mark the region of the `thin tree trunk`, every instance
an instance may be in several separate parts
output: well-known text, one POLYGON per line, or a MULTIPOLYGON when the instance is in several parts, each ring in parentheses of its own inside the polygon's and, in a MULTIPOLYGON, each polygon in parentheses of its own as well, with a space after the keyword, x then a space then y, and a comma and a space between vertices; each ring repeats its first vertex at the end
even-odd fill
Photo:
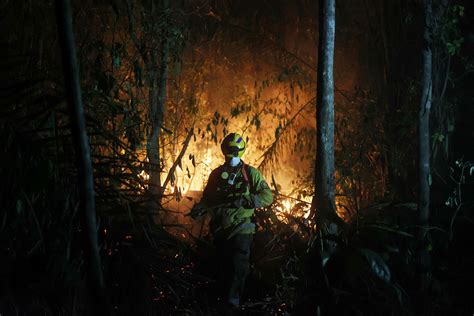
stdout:
MULTIPOLYGON (((316 110, 317 130, 317 146, 315 172, 315 196, 313 197, 312 208, 315 213, 318 230, 321 234, 325 232, 337 233, 337 228, 333 223, 337 217, 335 203, 335 183, 334 174, 335 170, 334 159, 334 91, 333 71, 335 28, 335 0, 320 0, 320 18, 318 56, 317 108, 316 110)), ((329 252, 335 251, 335 246, 332 242, 329 246, 329 252)))
POLYGON ((151 62, 154 66, 147 65, 149 76, 149 90, 148 94, 149 108, 149 115, 150 131, 147 140, 147 156, 150 164, 149 193, 154 196, 157 196, 161 190, 161 181, 160 176, 161 170, 159 146, 158 142, 160 133, 160 126, 157 126, 157 112, 159 99, 158 96, 159 92, 158 83, 158 73, 156 67, 156 53, 151 56, 151 62))
POLYGON ((182 159, 189 145, 191 139, 194 134, 194 130, 190 129, 183 144, 183 146, 177 158, 170 169, 170 170, 163 184, 163 190, 166 189, 166 188, 168 184, 171 180, 174 176, 174 173, 177 167, 177 166, 181 165, 182 159))
MULTIPOLYGON (((151 130, 148 138, 147 151, 147 155, 151 166, 149 184, 149 192, 152 196, 155 205, 160 204, 164 189, 161 182, 161 168, 160 137, 164 119, 167 93, 168 63, 170 47, 169 39, 166 34, 162 44, 162 48, 161 63, 158 78, 156 75, 157 56, 155 48, 152 54, 151 59, 148 64, 149 70, 152 74, 152 79, 150 83, 149 99, 150 107, 150 116, 151 130)), ((169 7, 169 0, 162 0, 163 11, 166 11, 169 7)), ((154 10, 153 5, 151 10, 154 10)))
POLYGON ((432 0, 424 0, 424 10, 425 20, 423 42, 423 66, 422 89, 419 116, 419 187, 418 210, 418 231, 417 235, 418 241, 417 271, 421 281, 420 286, 422 289, 426 285, 429 277, 430 265, 430 257, 429 257, 427 236, 428 230, 428 224, 430 213, 430 186, 431 182, 430 167, 430 141, 429 122, 432 99, 432 51, 431 47, 432 43, 432 19, 433 15, 432 8, 432 0))
MULTIPOLYGON (((153 75, 150 84, 149 98, 150 106, 150 118, 152 126, 148 140, 147 151, 149 162, 151 166, 150 172, 149 189, 151 194, 157 197, 159 202, 163 193, 161 182, 161 169, 160 146, 160 141, 161 129, 163 125, 167 92, 168 65, 169 47, 168 40, 165 39, 162 49, 161 64, 159 76, 153 75)), ((156 63, 155 58, 157 57, 153 55, 151 63, 156 63)))
MULTIPOLYGON (((79 73, 74 41, 71 6, 69 0, 56 0, 56 15, 63 62, 65 90, 70 113, 72 132, 79 175, 80 205, 82 225, 85 232, 87 242, 85 248, 87 272, 87 277, 93 290, 91 294, 94 303, 97 304, 97 300, 101 300, 104 293, 104 283, 101 266, 101 262, 97 237, 97 226, 95 206, 93 173, 88 136, 87 135, 84 111, 82 100, 79 77, 79 73)), ((104 301, 99 301, 103 306, 105 306, 104 301)))

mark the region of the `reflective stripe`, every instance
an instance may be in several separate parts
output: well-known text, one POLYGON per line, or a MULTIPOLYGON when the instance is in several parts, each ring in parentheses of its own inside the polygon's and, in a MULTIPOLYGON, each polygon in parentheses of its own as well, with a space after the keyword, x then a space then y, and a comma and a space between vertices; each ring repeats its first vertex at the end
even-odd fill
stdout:
POLYGON ((234 307, 239 307, 240 305, 240 298, 229 298, 228 301, 228 303, 232 305, 234 307))
POLYGON ((235 235, 243 230, 253 230, 255 229, 255 225, 254 223, 250 223, 246 222, 248 223, 243 223, 234 228, 227 238, 228 239, 232 238, 235 235))
POLYGON ((244 229, 253 229, 255 228, 255 224, 253 223, 243 223, 238 226, 237 227, 237 228, 244 229))
POLYGON ((256 208, 258 208, 262 207, 262 206, 259 196, 257 194, 252 194, 251 197, 253 201, 254 205, 252 205, 256 208))

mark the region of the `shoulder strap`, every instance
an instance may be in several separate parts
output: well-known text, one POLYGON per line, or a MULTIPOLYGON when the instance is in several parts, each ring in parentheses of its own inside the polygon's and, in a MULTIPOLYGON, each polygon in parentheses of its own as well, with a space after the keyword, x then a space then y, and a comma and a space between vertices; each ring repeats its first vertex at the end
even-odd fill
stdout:
POLYGON ((249 184, 249 188, 250 192, 253 192, 253 181, 250 181, 249 176, 250 170, 248 165, 244 163, 243 163, 241 171, 245 182, 249 184))

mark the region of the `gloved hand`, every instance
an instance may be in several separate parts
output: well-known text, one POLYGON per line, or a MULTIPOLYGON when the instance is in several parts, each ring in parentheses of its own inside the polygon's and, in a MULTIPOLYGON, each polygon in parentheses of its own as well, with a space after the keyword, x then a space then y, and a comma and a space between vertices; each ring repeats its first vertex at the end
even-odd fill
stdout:
POLYGON ((195 203, 193 207, 188 215, 195 219, 203 215, 206 211, 206 209, 203 204, 199 203, 195 203))
POLYGON ((228 228, 229 227, 235 223, 237 214, 239 210, 236 208, 227 208, 226 210, 225 208, 221 217, 221 224, 224 229, 228 228))
POLYGON ((242 195, 234 201, 232 206, 236 208, 241 208, 239 207, 248 208, 254 208, 255 206, 252 200, 252 197, 250 196, 246 196, 242 195))

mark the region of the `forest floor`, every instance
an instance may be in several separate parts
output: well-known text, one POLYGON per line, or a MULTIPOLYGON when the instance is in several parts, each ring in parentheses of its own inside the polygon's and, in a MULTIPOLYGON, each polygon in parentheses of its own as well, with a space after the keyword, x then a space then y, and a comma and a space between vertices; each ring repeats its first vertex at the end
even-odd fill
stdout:
MULTIPOLYGON (((473 255, 462 256, 466 246, 461 236, 470 226, 458 227, 459 238, 445 249, 440 246, 433 253, 432 281, 422 295, 416 291, 414 280, 414 260, 415 246, 409 226, 414 209, 406 205, 386 205, 371 211, 377 214, 366 214, 366 218, 372 217, 373 221, 359 222, 357 228, 354 224, 345 235, 345 240, 339 251, 329 259, 324 271, 330 283, 330 291, 324 294, 322 285, 316 283, 317 257, 308 247, 308 236, 303 233, 304 227, 281 222, 277 223, 268 221, 270 209, 257 212, 257 222, 260 227, 255 236, 252 250, 251 265, 241 309, 232 311, 226 308, 216 280, 219 269, 211 237, 202 231, 207 222, 198 222, 194 230, 200 232, 200 238, 191 238, 184 241, 179 225, 166 232, 160 224, 153 228, 142 225, 142 232, 114 232, 115 248, 109 250, 109 261, 104 264, 110 268, 108 283, 118 292, 111 295, 117 315, 124 315, 139 310, 142 315, 229 315, 298 315, 315 314, 319 308, 327 313, 366 315, 412 315, 417 314, 442 315, 449 311, 458 316, 474 308, 469 298, 473 291, 463 290, 466 280, 474 281, 473 274, 467 270, 473 255), (426 301, 427 310, 418 312, 416 303, 420 300, 426 301), (376 222, 375 217, 384 218, 384 223, 376 222)), ((188 225, 187 232, 193 231, 188 225)))
MULTIPOLYGON (((315 315, 320 310, 323 315, 472 315, 474 308, 473 292, 468 287, 474 283, 474 255, 472 209, 460 210, 449 240, 447 233, 439 229, 432 232, 431 249, 431 281, 423 293, 419 293, 416 286, 414 223, 416 208, 410 204, 397 204, 385 203, 367 209, 341 233, 338 251, 330 257, 323 254, 325 260, 324 273, 329 285, 322 283, 318 268, 321 264, 321 258, 310 243, 308 223, 300 218, 288 217, 286 222, 277 218, 273 207, 257 210, 255 218, 258 228, 253 241, 250 273, 248 277, 241 310, 228 311, 223 303, 223 296, 216 281, 219 268, 211 237, 207 233, 207 219, 191 222, 188 217, 183 217, 184 210, 169 216, 182 216, 184 221, 167 222, 155 219, 136 218, 132 221, 123 216, 115 219, 110 216, 101 216, 99 233, 108 302, 113 315, 226 315, 315 315), (418 302, 423 302, 424 310, 416 310, 418 302)), ((67 239, 51 228, 44 236, 45 250, 25 244, 25 255, 12 246, 5 247, 0 266, 3 281, 0 285, 0 314, 5 315, 89 315, 91 306, 87 298, 89 289, 84 280, 83 241, 79 230, 69 226, 72 235, 67 239)), ((21 221, 13 230, 15 238, 2 241, 11 245, 19 245, 27 239, 20 234, 28 234, 21 221)), ((442 227, 443 223, 449 223, 450 214, 446 212, 438 221, 432 223, 433 227, 442 227)), ((46 216, 38 222, 47 224, 58 217, 46 216)), ((65 225, 59 220, 57 227, 64 235, 65 225)), ((64 216, 66 224, 71 220, 64 216)))

